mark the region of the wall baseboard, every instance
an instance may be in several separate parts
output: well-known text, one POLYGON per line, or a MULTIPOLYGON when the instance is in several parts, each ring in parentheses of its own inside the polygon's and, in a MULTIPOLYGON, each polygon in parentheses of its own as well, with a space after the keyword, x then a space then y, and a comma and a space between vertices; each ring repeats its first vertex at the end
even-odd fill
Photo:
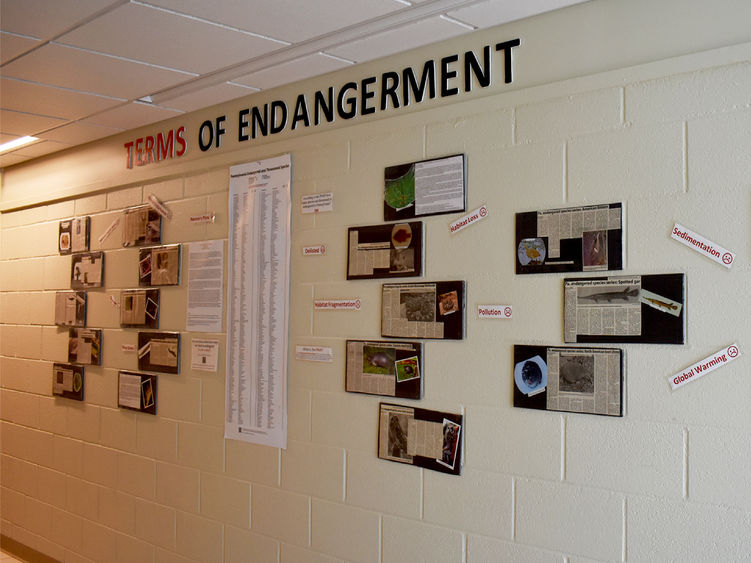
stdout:
POLYGON ((33 549, 5 535, 0 534, 0 547, 4 551, 24 561, 31 563, 60 563, 58 560, 33 549))

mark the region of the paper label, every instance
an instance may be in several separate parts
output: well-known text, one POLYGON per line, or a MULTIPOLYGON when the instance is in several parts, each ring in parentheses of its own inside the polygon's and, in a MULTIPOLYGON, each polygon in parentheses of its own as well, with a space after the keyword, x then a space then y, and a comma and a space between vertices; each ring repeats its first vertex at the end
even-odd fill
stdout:
POLYGON ((113 295, 110 295, 109 297, 109 301, 112 306, 119 309, 120 307, 120 305, 116 299, 113 295))
POLYGON ((155 195, 151 194, 148 197, 148 201, 151 207, 160 215, 170 221, 172 217, 172 211, 159 202, 155 195))
POLYGON ((324 193, 302 196, 301 200, 302 206, 302 213, 305 214, 310 213, 329 212, 333 211, 333 192, 327 192, 329 193, 324 193))
POLYGON ((191 369, 195 370, 213 372, 217 372, 219 353, 219 340, 193 339, 191 342, 191 369))
POLYGON ((190 216, 189 220, 191 224, 197 224, 214 223, 215 221, 216 215, 213 211, 212 213, 190 216))
POLYGON ((136 345, 132 344, 122 344, 121 347, 122 352, 127 353, 131 353, 135 352, 137 348, 136 345))
POLYGON ((304 256, 321 256, 326 254, 326 246, 322 244, 321 245, 309 246, 304 246, 302 250, 304 256))
POLYGON ((333 362, 333 349, 329 347, 309 346, 296 346, 296 359, 305 361, 320 362, 326 362, 328 363, 333 362))
POLYGON ((358 298, 354 299, 340 299, 314 300, 314 310, 360 310, 361 306, 361 300, 358 298))
POLYGON ((676 374, 670 376, 669 382, 673 390, 692 382, 712 371, 729 363, 737 358, 741 355, 737 343, 735 343, 705 358, 676 374))
POLYGON ((120 222, 120 217, 117 217, 110 225, 103 234, 98 237, 98 241, 100 245, 107 239, 118 226, 120 222))
POLYGON ((487 217, 488 212, 487 207, 484 205, 470 212, 456 221, 450 224, 450 232, 455 233, 473 224, 474 224, 487 217))
POLYGON ((478 318, 495 319, 512 319, 512 305, 478 305, 478 318))
POLYGON ((672 238, 727 268, 731 267, 735 260, 735 254, 698 234, 676 223, 671 233, 672 238))

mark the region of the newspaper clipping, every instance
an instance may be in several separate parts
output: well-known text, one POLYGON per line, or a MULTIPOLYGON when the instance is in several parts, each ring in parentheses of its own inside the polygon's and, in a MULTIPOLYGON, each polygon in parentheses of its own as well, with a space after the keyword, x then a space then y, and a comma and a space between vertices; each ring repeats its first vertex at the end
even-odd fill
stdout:
POLYGON ((69 328, 68 356, 68 363, 97 365, 101 364, 101 343, 102 333, 101 329, 69 328))
POLYGON ((84 327, 86 318, 86 292, 82 291, 59 291, 56 293, 55 312, 55 324, 59 326, 65 326, 84 327))
POLYGON ((565 342, 577 342, 577 335, 606 335, 623 336, 640 335, 642 331, 642 322, 640 294, 641 290, 641 276, 611 278, 596 280, 564 280, 564 328, 565 342))
POLYGON ((179 285, 180 261, 180 244, 172 245, 141 249, 139 255, 139 285, 146 286, 179 285))
POLYGON ((124 247, 158 244, 161 242, 161 217, 156 210, 149 205, 127 209, 123 212, 122 243, 124 247))
POLYGON ((78 366, 70 364, 53 363, 53 394, 67 398, 82 401, 83 399, 83 380, 84 370, 83 366, 78 366))
POLYGON ((541 211, 537 211, 537 237, 548 237, 548 246, 547 253, 550 258, 559 258, 561 254, 560 239, 582 238, 583 242, 583 263, 584 270, 607 270, 607 231, 621 229, 621 208, 604 204, 600 205, 541 211), (589 255, 584 251, 589 246, 589 255))
POLYGON ((120 324, 123 326, 143 326, 151 328, 157 328, 158 324, 159 304, 159 289, 151 289, 149 290, 122 290, 120 297, 120 324))
POLYGON ((421 275, 422 265, 422 222, 405 222, 396 224, 355 227, 349 228, 348 253, 348 268, 347 279, 400 277, 417 276, 421 275))
POLYGON ((435 284, 428 283, 424 284, 383 284, 382 289, 382 335, 413 338, 444 338, 443 323, 436 320, 436 305, 437 293, 435 284))
POLYGON ((81 289, 93 287, 101 287, 103 282, 104 258, 104 254, 101 250, 96 252, 73 254, 71 262, 71 289, 81 289))
POLYGON ((84 252, 89 250, 90 225, 90 219, 87 215, 86 217, 79 217, 59 222, 59 254, 67 254, 79 252, 84 252))
POLYGON ((347 344, 346 391, 389 396, 398 396, 408 398, 420 398, 420 389, 419 380, 421 376, 420 370, 421 344, 417 342, 360 341, 349 340, 347 344), (404 386, 408 382, 416 382, 416 385, 404 386), (402 393, 402 389, 409 392, 402 393))

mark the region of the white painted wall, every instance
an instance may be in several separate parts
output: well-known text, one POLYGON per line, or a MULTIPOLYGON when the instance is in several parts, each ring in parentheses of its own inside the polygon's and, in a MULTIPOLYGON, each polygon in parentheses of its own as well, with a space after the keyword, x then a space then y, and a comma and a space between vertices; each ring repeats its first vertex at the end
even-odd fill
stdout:
MULTIPOLYGON (((96 193, 3 213, 0 234, 1 533, 63 561, 123 561, 440 562, 745 561, 751 552, 751 446, 751 381, 748 377, 751 233, 751 46, 747 43, 476 98, 240 148, 177 169, 153 167, 135 184, 124 168, 111 172, 109 187, 96 186, 96 193), (92 215, 92 244, 122 210, 154 193, 176 214, 164 230, 164 243, 227 238, 228 165, 290 151, 293 161, 293 222, 290 345, 317 344, 334 348, 334 365, 289 361, 289 447, 285 451, 223 440, 224 384, 222 376, 189 370, 190 334, 183 332, 182 374, 160 377, 158 417, 117 410, 117 369, 135 369, 135 356, 121 353, 121 343, 136 343, 136 330, 121 330, 108 297, 136 284, 137 250, 120 248, 118 230, 106 242, 106 289, 89 291, 89 326, 104 328, 103 365, 86 370, 86 404, 51 397, 51 363, 66 360, 66 333, 53 326, 54 291, 69 287, 69 257, 57 256, 57 221, 73 215, 92 215), (469 210, 486 203, 490 217, 456 235, 447 233, 451 216, 427 218, 425 280, 467 279, 468 329, 465 341, 426 343, 425 396, 418 406, 466 413, 465 467, 459 478, 379 460, 376 456, 378 398, 344 393, 344 339, 379 337, 380 281, 344 282, 346 227, 380 222, 383 167, 458 152, 467 154, 469 210), (514 213, 533 209, 623 200, 626 211, 626 273, 686 272, 688 285, 688 335, 684 346, 626 345, 625 415, 622 419, 521 410, 512 408, 512 348, 515 343, 562 344, 562 275, 514 276, 514 213), (735 340, 745 357, 674 393, 665 378, 735 340), (668 238, 676 221, 737 252, 737 264, 729 271, 668 238), (333 191, 335 212, 316 216, 299 214, 300 195, 333 191), (312 312, 312 298, 356 297, 364 303, 360 312, 312 312), (513 321, 479 320, 474 312, 478 303, 513 303, 513 321), (215 210, 219 219, 214 225, 189 226, 188 216, 215 210), (300 247, 326 243, 325 257, 303 257, 300 247)), ((162 290, 162 329, 185 330, 186 284, 162 290)), ((87 152, 53 159, 66 178, 76 178, 87 152)), ((34 164, 19 175, 7 174, 3 189, 18 195, 34 164)), ((550 30, 565 19, 565 11, 544 21, 550 30)), ((593 1, 600 11, 618 3, 593 1)))

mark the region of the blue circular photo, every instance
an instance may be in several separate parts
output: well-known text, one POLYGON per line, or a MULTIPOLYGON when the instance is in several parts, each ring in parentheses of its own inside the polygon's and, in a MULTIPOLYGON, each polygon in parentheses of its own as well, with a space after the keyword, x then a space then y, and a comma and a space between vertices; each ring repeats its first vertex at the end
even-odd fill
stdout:
POLYGON ((530 264, 535 265, 542 265, 546 256, 546 249, 544 241, 542 238, 525 238, 520 241, 517 248, 517 257, 521 265, 526 266, 530 264))
POLYGON ((514 369, 514 378, 517 388, 523 393, 527 395, 545 389, 547 384, 547 366, 543 359, 538 355, 534 357, 517 363, 514 369))

